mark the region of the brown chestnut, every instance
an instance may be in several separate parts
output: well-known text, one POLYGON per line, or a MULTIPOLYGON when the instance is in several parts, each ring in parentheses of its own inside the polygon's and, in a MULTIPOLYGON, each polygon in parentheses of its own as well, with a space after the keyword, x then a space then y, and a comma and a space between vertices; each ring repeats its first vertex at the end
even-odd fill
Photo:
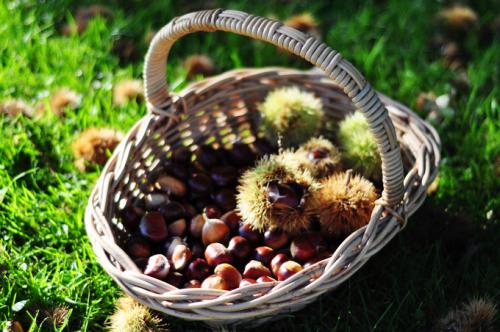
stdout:
POLYGON ((316 247, 314 243, 305 238, 297 238, 292 241, 290 248, 291 256, 295 259, 299 261, 306 261, 313 257, 317 254, 316 247))
POLYGON ((213 187, 211 178, 207 175, 203 173, 194 173, 188 180, 188 185, 191 191, 196 194, 199 195, 206 195, 211 193, 213 187))
POLYGON ((202 231, 202 241, 204 245, 207 245, 215 242, 224 243, 228 242, 230 230, 228 226, 224 222, 219 219, 206 219, 202 231))
POLYGON ((240 225, 241 218, 235 210, 230 210, 220 217, 220 218, 230 229, 231 233, 235 233, 237 232, 240 225))
POLYGON ((191 280, 190 280, 183 285, 183 288, 201 288, 201 282, 198 280, 193 279, 191 280))
POLYGON ((169 199, 168 198, 165 194, 157 192, 153 192, 153 193, 146 195, 144 199, 146 209, 150 211, 159 209, 162 206, 167 203, 169 199))
POLYGON ((168 274, 168 275, 164 280, 164 281, 173 286, 179 288, 185 283, 185 279, 183 275, 179 272, 172 272, 168 274))
POLYGON ((221 165, 215 167, 211 169, 211 177, 213 181, 217 186, 222 187, 233 185, 236 181, 238 177, 238 172, 236 168, 230 165, 221 165))
POLYGON ((225 281, 222 277, 215 275, 211 275, 204 280, 201 285, 201 288, 208 289, 229 290, 229 286, 226 280, 225 281))
POLYGON ((160 279, 165 278, 168 274, 170 270, 170 265, 167 258, 164 255, 158 254, 152 256, 149 258, 145 269, 143 273, 149 276, 160 279))
POLYGON ((217 265, 214 270, 214 274, 223 278, 226 282, 229 290, 234 289, 238 287, 242 279, 242 277, 240 273, 235 267, 230 264, 226 263, 222 263, 222 264, 217 265))
POLYGON ((236 258, 241 260, 247 257, 251 252, 251 247, 249 241, 245 238, 241 236, 236 236, 231 239, 229 243, 228 248, 231 252, 232 255, 236 258))
POLYGON ((180 180, 172 176, 167 175, 163 175, 158 178, 155 186, 162 191, 170 195, 173 195, 177 197, 183 197, 187 193, 187 189, 184 183, 180 180))
POLYGON ((173 266, 175 270, 179 271, 184 269, 188 264, 192 257, 192 253, 189 247, 183 244, 178 244, 174 249, 171 260, 172 260, 173 266))
POLYGON ((180 236, 184 235, 185 232, 187 227, 186 221, 183 217, 169 224, 167 227, 169 235, 174 236, 180 236))
POLYGON ((152 212, 147 212, 141 220, 139 227, 141 234, 152 241, 157 242, 164 240, 168 236, 168 232, 166 223, 163 217, 159 212, 154 211, 152 212))
POLYGON ((215 202, 223 211, 227 211, 232 210, 236 208, 236 196, 237 192, 233 189, 227 188, 223 188, 219 190, 218 190, 213 197, 213 198, 215 202))
POLYGON ((261 283, 272 282, 276 282, 276 279, 273 278, 269 276, 262 276, 258 278, 257 277, 256 283, 261 283))
POLYGON ((192 153, 191 152, 188 147, 177 147, 179 148, 175 148, 172 152, 172 156, 171 157, 173 161, 182 164, 188 164, 191 160, 192 153))
POLYGON ((160 212, 167 222, 171 222, 185 217, 185 209, 183 205, 177 202, 173 201, 169 201, 169 202, 162 206, 159 210, 160 212))
POLYGON ((215 205, 213 205, 211 204, 204 207, 202 213, 205 217, 207 219, 220 218, 222 214, 221 210, 215 205))
POLYGON ((306 261, 303 265, 304 268, 308 268, 308 267, 313 265, 323 260, 331 257, 331 253, 326 252, 322 252, 317 255, 313 257, 306 261))
POLYGON ((135 231, 138 229, 140 220, 140 216, 136 211, 132 205, 127 205, 120 213, 122 221, 123 224, 126 229, 130 231, 135 231))
POLYGON ((145 239, 139 236, 134 236, 128 241, 127 242, 127 251, 129 255, 135 258, 144 257, 149 257, 151 254, 151 247, 148 241, 145 239))
POLYGON ((256 157, 250 146, 244 143, 238 142, 233 144, 232 148, 229 151, 229 157, 232 164, 239 166, 247 166, 253 163, 256 157))
POLYGON ((209 169, 215 166, 218 162, 218 155, 215 150, 215 149, 208 145, 202 145, 197 149, 195 153, 196 157, 196 161, 200 163, 201 165, 207 169, 209 169))
POLYGON ((244 269, 243 275, 246 279, 247 278, 257 279, 262 276, 271 276, 271 271, 265 266, 260 262, 255 260, 251 260, 251 261, 247 263, 244 269))
POLYGON ((185 244, 181 238, 177 236, 175 236, 167 239, 163 245, 164 249, 164 253, 166 254, 167 258, 171 259, 175 248, 179 245, 183 245, 185 244))
POLYGON ((282 281, 287 279, 293 275, 299 272, 303 269, 301 265, 296 262, 292 261, 287 261, 283 263, 282 263, 278 270, 277 274, 275 275, 277 276, 279 281, 282 281))
POLYGON ((261 262, 265 265, 268 265, 273 257, 275 253, 273 249, 270 247, 264 246, 259 247, 255 248, 254 253, 254 259, 261 262))
POLYGON ((284 232, 278 229, 275 229, 271 230, 267 230, 264 234, 264 244, 274 249, 279 249, 283 247, 288 243, 289 239, 288 235, 284 232))
POLYGON ((276 254, 270 263, 271 269, 274 275, 277 275, 279 269, 281 265, 282 264, 287 261, 289 261, 289 257, 285 254, 283 253, 276 254))
POLYGON ((193 237, 197 238, 201 238, 203 227, 205 223, 206 218, 201 214, 197 215, 191 219, 189 229, 190 227, 190 233, 193 237))
POLYGON ((186 272, 186 276, 190 279, 193 279, 202 280, 207 277, 210 273, 210 267, 204 259, 198 258, 194 260, 193 260, 189 265, 186 272))
POLYGON ((204 253, 205 247, 199 242, 195 242, 191 244, 191 249, 193 256, 194 257, 198 258, 202 258, 204 257, 204 253))
POLYGON ((260 243, 262 239, 262 235, 259 231, 252 229, 250 225, 248 224, 242 224, 239 228, 239 235, 244 237, 254 245, 260 243))
POLYGON ((255 284, 256 282, 256 280, 251 278, 243 278, 240 283, 239 286, 239 287, 243 287, 248 285, 255 284))
POLYGON ((214 266, 224 263, 232 263, 232 256, 230 251, 223 245, 219 243, 211 243, 206 247, 205 252, 205 259, 209 265, 214 266))

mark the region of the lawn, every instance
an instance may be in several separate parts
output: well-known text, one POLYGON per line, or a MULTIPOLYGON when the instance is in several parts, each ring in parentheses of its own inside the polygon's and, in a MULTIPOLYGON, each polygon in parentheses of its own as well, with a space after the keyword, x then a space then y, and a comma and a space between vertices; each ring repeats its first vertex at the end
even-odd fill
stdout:
MULTIPOLYGON (((500 298, 500 41, 499 31, 488 38, 481 27, 500 15, 500 3, 495 0, 470 2, 480 20, 460 41, 467 59, 461 69, 450 68, 432 51, 432 41, 439 29, 435 14, 447 5, 441 1, 376 0, 355 4, 350 1, 337 3, 269 0, 265 2, 227 1, 159 1, 149 4, 138 1, 112 1, 108 3, 114 17, 93 19, 83 34, 62 35, 63 25, 74 22, 73 15, 83 2, 18 0, 0 2, 0 101, 18 97, 32 104, 43 103, 48 106, 48 96, 56 89, 66 87, 82 95, 81 106, 60 118, 49 111, 37 118, 0 116, 0 328, 12 320, 20 321, 26 331, 99 331, 104 329, 106 319, 113 311, 113 301, 120 296, 119 288, 97 263, 84 229, 83 216, 89 194, 100 173, 100 169, 84 173, 75 167, 71 144, 80 131, 90 127, 111 127, 126 132, 146 111, 145 103, 133 101, 121 107, 112 104, 112 86, 123 78, 141 78, 143 57, 147 49, 145 36, 178 15, 201 8, 219 7, 243 10, 255 14, 285 19, 291 15, 309 11, 317 20, 322 39, 358 67, 376 89, 414 108, 421 91, 450 96, 449 106, 434 123, 442 139, 442 161, 438 185, 419 212, 412 217, 404 231, 354 276, 336 291, 323 296, 303 310, 261 327, 259 331, 425 331, 451 308, 475 297, 486 297, 499 304, 500 298), (46 314, 62 304, 69 310, 63 325, 56 328, 46 314), (130 53, 117 56, 115 44, 135 43, 130 53)), ((190 54, 205 53, 211 56, 219 73, 237 67, 258 67, 274 65, 307 68, 305 64, 269 46, 234 35, 205 33, 186 37, 173 48, 169 62, 169 80, 173 89, 181 89, 188 82, 181 62, 190 54)), ((172 331, 204 330, 204 325, 167 318, 172 331)), ((417 112, 426 118, 426 109, 417 112)))

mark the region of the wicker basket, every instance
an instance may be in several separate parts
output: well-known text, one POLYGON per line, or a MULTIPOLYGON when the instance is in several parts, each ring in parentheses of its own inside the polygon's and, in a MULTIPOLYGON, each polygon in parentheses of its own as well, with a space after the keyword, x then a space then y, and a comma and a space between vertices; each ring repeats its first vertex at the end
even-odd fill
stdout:
POLYGON ((99 262, 125 292, 146 305, 164 313, 189 320, 205 321, 209 325, 259 324, 284 312, 296 311, 326 292, 334 289, 350 277, 391 240, 405 226, 407 218, 424 202, 427 188, 436 176, 440 156, 439 152, 440 142, 436 131, 406 107, 374 91, 359 72, 337 52, 313 37, 286 26, 279 22, 233 10, 216 9, 191 13, 174 19, 157 33, 146 56, 144 78, 149 113, 136 123, 112 155, 90 197, 85 216, 86 229, 99 262), (255 139, 258 117, 257 104, 262 101, 270 90, 290 84, 298 85, 322 99, 325 118, 337 121, 355 110, 361 110, 368 120, 381 154, 383 191, 373 211, 369 224, 353 233, 341 243, 332 256, 304 270, 283 282, 255 284, 229 291, 201 289, 179 289, 160 280, 144 275, 121 247, 129 235, 116 217, 117 209, 131 199, 143 195, 139 189, 149 173, 155 170, 161 157, 173 148, 183 145, 195 150, 200 145, 230 146, 236 140, 251 142, 255 139), (176 95, 169 93, 165 77, 167 56, 172 45, 177 39, 192 32, 217 30, 229 31, 271 43, 305 59, 322 70, 302 71, 281 68, 247 69, 235 70, 194 83, 176 95))

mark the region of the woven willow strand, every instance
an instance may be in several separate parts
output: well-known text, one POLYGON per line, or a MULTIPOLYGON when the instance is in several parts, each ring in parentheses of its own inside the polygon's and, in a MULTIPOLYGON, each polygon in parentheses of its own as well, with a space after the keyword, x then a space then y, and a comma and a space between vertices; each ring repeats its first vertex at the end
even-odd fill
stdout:
POLYGON ((273 44, 303 58, 319 68, 337 84, 352 101, 355 106, 366 116, 373 134, 377 142, 381 156, 382 164, 382 176, 384 188, 380 202, 383 205, 395 205, 401 203, 404 194, 403 179, 404 175, 399 145, 393 125, 384 106, 374 91, 355 67, 347 61, 337 52, 318 40, 295 29, 285 26, 280 22, 261 17, 250 15, 240 11, 216 9, 191 13, 174 19, 160 30, 155 36, 147 53, 144 68, 144 80, 146 100, 153 108, 164 109, 172 104, 165 76, 166 70, 166 61, 170 50, 175 41, 190 33, 201 31, 227 31, 247 36, 273 44))
POLYGON ((99 263, 124 291, 149 307, 180 318, 203 321, 211 325, 262 324, 280 313, 298 310, 314 300, 320 295, 337 287, 350 277, 391 240, 404 226, 407 218, 424 202, 427 188, 436 176, 440 157, 439 150, 440 142, 435 130, 404 106, 372 90, 357 71, 337 53, 323 44, 277 22, 235 11, 214 10, 195 13, 175 19, 159 32, 148 53, 145 68, 145 83, 150 113, 137 122, 111 156, 90 196, 85 215, 86 230, 99 263), (366 115, 377 138, 385 166, 384 181, 385 194, 373 211, 368 225, 354 232, 340 244, 331 257, 305 269, 283 282, 250 285, 230 291, 203 289, 179 289, 162 281, 142 274, 130 257, 120 247, 130 235, 116 216, 118 204, 132 200, 139 195, 138 187, 144 177, 156 167, 157 161, 175 146, 187 145, 193 148, 209 137, 216 137, 214 144, 236 140, 240 126, 249 129, 257 111, 255 107, 274 88, 291 84, 299 85, 322 98, 325 118, 338 121, 358 108, 366 115), (300 71, 281 68, 245 69, 235 70, 191 84, 175 96, 168 94, 165 76, 165 62, 170 48, 175 40, 192 31, 213 31, 217 29, 236 32, 271 42, 309 59, 330 76, 315 71, 300 71), (407 173, 399 190, 396 179, 404 173, 400 149, 401 144, 407 173))

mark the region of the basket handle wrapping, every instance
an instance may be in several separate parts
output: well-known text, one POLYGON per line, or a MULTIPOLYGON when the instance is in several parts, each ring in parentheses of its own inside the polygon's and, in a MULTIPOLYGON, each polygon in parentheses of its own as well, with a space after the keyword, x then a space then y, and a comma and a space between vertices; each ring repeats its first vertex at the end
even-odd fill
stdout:
POLYGON ((201 31, 210 32, 218 30, 232 32, 268 42, 286 50, 308 61, 319 68, 338 85, 351 100, 354 106, 364 114, 378 145, 382 163, 382 174, 384 190, 378 204, 394 207, 403 201, 404 189, 403 181, 404 175, 401 153, 394 126, 384 105, 380 100, 377 94, 366 81, 357 69, 337 52, 324 43, 309 35, 287 26, 280 22, 234 10, 215 9, 195 12, 175 18, 160 30, 153 39, 146 56, 144 68, 144 80, 146 100, 150 111, 160 110, 163 114, 173 102, 168 90, 166 79, 166 63, 170 49, 176 40, 190 33, 201 31))

